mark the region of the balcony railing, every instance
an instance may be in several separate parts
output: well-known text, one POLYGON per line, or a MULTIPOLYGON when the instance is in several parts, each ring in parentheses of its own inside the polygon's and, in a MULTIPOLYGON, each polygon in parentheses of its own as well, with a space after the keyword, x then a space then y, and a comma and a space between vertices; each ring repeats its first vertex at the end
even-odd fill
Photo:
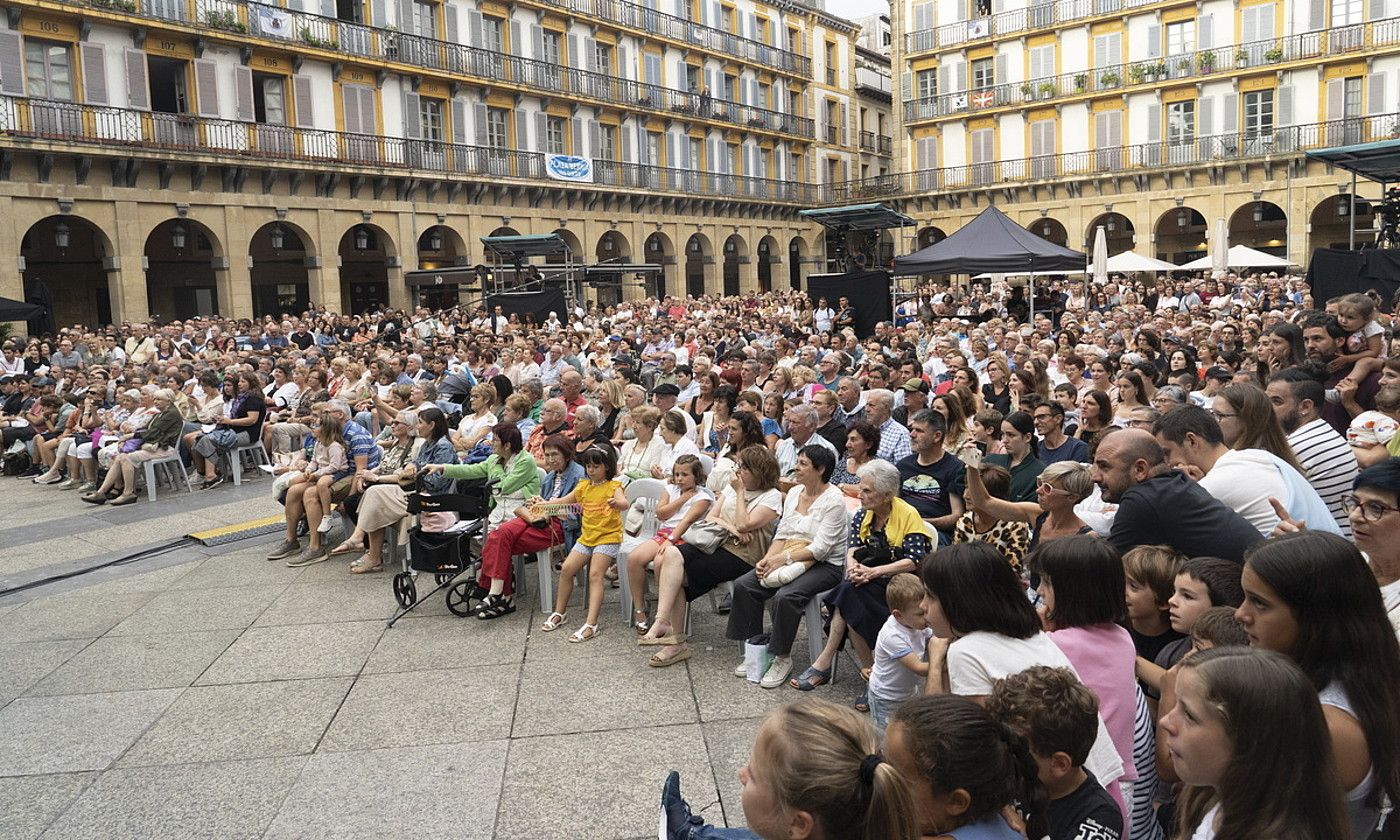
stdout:
POLYGON ((859 146, 862 151, 874 152, 876 147, 875 135, 874 132, 862 130, 859 134, 859 146))
POLYGON ((878 150, 881 155, 885 155, 887 156, 892 154, 892 138, 882 135, 878 137, 878 150))
POLYGON ((1078 71, 986 88, 905 100, 905 121, 927 120, 957 114, 1045 101, 1067 96, 1098 93, 1168 80, 1202 77, 1296 61, 1315 60, 1319 58, 1400 45, 1400 18, 1390 18, 1340 29, 1330 29, 1134 62, 1078 71))
POLYGON ((888 72, 883 73, 869 67, 858 67, 856 73, 856 81, 857 87, 861 87, 888 95, 891 94, 891 79, 888 72))
POLYGON ((1289 158, 1305 150, 1400 137, 1400 114, 1385 114, 1326 122, 1153 143, 915 171, 832 185, 823 197, 834 203, 945 192, 1102 175, 1128 175, 1164 169, 1220 165, 1274 157, 1289 158))
POLYGON ((621 25, 649 35, 658 35, 702 47, 715 52, 768 66, 807 78, 811 77, 811 62, 809 58, 796 52, 782 49, 624 0, 540 0, 540 2, 617 25, 621 25))
MULTIPOLYGON (((546 179, 544 154, 536 152, 254 123, 27 98, 0 97, 0 144, 17 139, 50 141, 74 147, 84 144, 122 150, 125 155, 136 149, 225 157, 248 161, 286 161, 303 163, 307 168, 328 168, 343 164, 407 170, 425 170, 446 175, 546 179)), ((806 184, 600 160, 594 160, 595 183, 611 186, 682 192, 695 195, 817 202, 819 191, 806 184)))
POLYGON ((943 49, 968 42, 1046 28, 1082 19, 1155 5, 1163 0, 1056 0, 1052 2, 1038 3, 1033 1, 1029 7, 906 33, 906 53, 911 54, 943 49))
MULTIPOLYGON (((674 114, 684 114, 812 139, 816 136, 812 119, 738 102, 714 99, 703 109, 700 94, 617 78, 610 74, 590 71, 465 45, 243 0, 165 0, 140 0, 131 14, 275 40, 289 40, 323 50, 528 87, 552 95, 575 95, 624 106, 674 114), (278 32, 263 23, 269 11, 276 11, 276 19, 290 21, 278 32)), ((102 0, 60 0, 75 5, 111 8, 102 0)))

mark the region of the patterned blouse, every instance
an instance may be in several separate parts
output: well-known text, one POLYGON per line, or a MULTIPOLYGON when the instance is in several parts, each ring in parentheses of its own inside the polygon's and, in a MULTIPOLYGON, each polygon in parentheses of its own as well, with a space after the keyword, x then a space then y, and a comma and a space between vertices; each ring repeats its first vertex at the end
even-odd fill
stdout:
POLYGON ((956 544, 977 541, 988 543, 1002 553, 1017 573, 1021 573, 1021 563, 1027 551, 1030 535, 1029 523, 1021 522, 999 521, 987 531, 977 532, 974 520, 974 511, 968 510, 958 520, 954 527, 952 543, 956 544))
POLYGON ((909 560, 917 567, 932 551, 935 544, 929 527, 908 503, 896 497, 892 503, 892 509, 883 529, 874 528, 874 513, 861 508, 852 516, 849 543, 851 549, 865 548, 867 557, 875 562, 862 561, 864 565, 883 565, 900 560, 909 560))

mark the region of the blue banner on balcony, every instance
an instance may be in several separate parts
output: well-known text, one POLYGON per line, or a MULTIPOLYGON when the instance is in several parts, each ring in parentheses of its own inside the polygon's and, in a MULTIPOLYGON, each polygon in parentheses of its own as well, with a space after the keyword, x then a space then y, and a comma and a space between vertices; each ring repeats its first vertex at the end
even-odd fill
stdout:
POLYGON ((548 177, 558 180, 593 183, 593 174, 591 161, 583 157, 564 155, 545 155, 545 167, 548 177))

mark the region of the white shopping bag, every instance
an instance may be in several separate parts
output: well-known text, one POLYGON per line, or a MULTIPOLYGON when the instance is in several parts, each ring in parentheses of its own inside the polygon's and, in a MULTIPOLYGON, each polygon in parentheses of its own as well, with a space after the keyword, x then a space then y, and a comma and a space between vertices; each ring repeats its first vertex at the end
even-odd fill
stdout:
POLYGON ((765 634, 745 642, 745 653, 746 677, 749 682, 756 683, 760 682, 774 658, 768 651, 767 644, 770 638, 765 634))

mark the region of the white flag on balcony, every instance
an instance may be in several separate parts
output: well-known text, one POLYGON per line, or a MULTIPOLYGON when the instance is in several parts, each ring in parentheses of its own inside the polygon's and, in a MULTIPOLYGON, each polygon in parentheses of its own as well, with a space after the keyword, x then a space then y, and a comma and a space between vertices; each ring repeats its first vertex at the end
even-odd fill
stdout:
POLYGON ((292 26, 292 20, 290 14, 283 9, 267 6, 258 6, 257 21, 260 33, 285 39, 293 37, 292 26))
POLYGON ((558 180, 580 182, 593 182, 593 174, 591 161, 586 158, 576 156, 552 154, 546 156, 545 161, 546 174, 551 178, 558 180))

